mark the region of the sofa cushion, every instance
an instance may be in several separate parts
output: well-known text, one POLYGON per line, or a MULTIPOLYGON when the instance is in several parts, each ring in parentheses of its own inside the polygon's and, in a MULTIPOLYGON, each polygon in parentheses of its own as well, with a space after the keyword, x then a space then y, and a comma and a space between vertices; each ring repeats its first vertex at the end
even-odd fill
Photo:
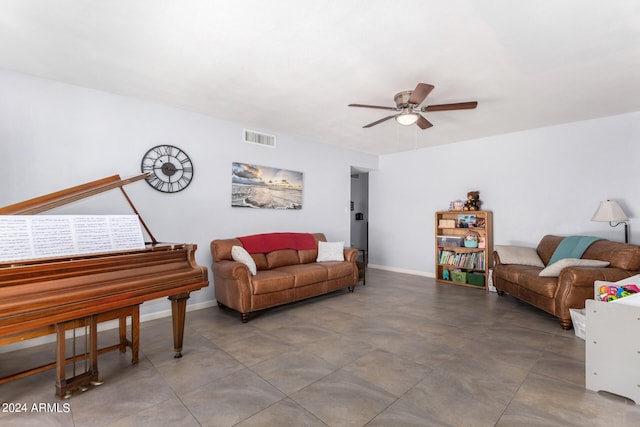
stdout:
POLYGON ((328 280, 328 270, 319 264, 298 264, 296 265, 292 265, 280 267, 275 271, 282 271, 294 275, 294 286, 299 287, 322 282, 328 280))
POLYGON ((256 264, 257 269, 258 271, 263 270, 268 270, 269 268, 267 261, 266 254, 258 253, 254 254, 250 254, 250 255, 256 264))
POLYGON ((536 250, 537 249, 526 247, 516 246, 496 245, 495 250, 498 254, 499 259, 501 264, 507 264, 526 265, 540 267, 545 267, 536 250))
POLYGON ((558 277, 561 271, 565 268, 574 266, 579 267, 607 267, 610 263, 606 261, 572 258, 564 258, 548 266, 541 271, 540 270, 539 276, 544 277, 558 277))
POLYGON ((354 274, 354 264, 349 262, 341 261, 327 261, 317 264, 323 267, 327 270, 328 278, 330 280, 337 279, 349 276, 354 274))
POLYGON ((239 246, 233 246, 231 250, 231 254, 234 261, 244 263, 248 268, 252 275, 256 275, 257 271, 256 263, 251 256, 243 247, 239 246))
POLYGON ((284 266, 290 265, 294 265, 299 264, 299 259, 297 250, 289 249, 284 249, 271 252, 266 255, 267 264, 269 269, 272 269, 284 266))
POLYGON ((558 277, 542 277, 538 275, 540 270, 532 269, 522 270, 518 276, 518 280, 516 283, 521 287, 526 289, 531 292, 541 295, 547 298, 554 298, 558 284, 558 277))
POLYGON ((626 244, 621 242, 617 242, 605 240, 601 240, 592 244, 584 253, 582 259, 596 259, 610 262, 610 267, 617 268, 624 270, 629 270, 633 272, 640 270, 640 246, 633 244, 626 244))
POLYGON ((538 276, 542 268, 533 266, 516 264, 509 265, 501 264, 494 266, 494 275, 506 281, 514 283, 518 283, 521 274, 525 272, 529 272, 538 276))
MULTIPOLYGON (((537 252, 540 258, 545 265, 549 264, 549 260, 550 260, 557 247, 564 238, 563 236, 549 235, 544 235, 537 246, 537 252)), ((595 259, 596 258, 587 257, 591 259, 595 259)))
POLYGON ((300 264, 305 264, 317 262, 316 261, 318 253, 317 247, 316 249, 300 250, 298 251, 298 255, 300 264))
POLYGON ((344 261, 344 242, 318 242, 318 253, 317 262, 334 261, 344 261))
POLYGON ((266 270, 262 271, 258 271, 256 275, 252 277, 253 294, 263 294, 273 292, 281 291, 293 288, 294 284, 294 276, 291 274, 283 271, 273 270, 266 270))

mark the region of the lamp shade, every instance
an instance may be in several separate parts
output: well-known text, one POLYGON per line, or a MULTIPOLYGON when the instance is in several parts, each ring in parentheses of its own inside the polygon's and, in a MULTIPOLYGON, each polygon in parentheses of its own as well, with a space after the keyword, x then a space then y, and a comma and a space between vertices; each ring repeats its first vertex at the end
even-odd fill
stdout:
POLYGON ((414 124, 418 120, 419 116, 418 114, 410 111, 404 111, 396 116, 395 118, 398 123, 402 125, 407 126, 414 124))
POLYGON ((606 200, 608 201, 602 201, 590 221, 613 222, 624 222, 628 221, 628 218, 618 203, 614 201, 606 200))

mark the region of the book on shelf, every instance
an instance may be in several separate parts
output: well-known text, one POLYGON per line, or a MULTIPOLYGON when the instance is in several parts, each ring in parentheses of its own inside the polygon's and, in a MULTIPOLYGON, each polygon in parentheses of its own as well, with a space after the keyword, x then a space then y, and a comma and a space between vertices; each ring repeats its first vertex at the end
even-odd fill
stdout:
POLYGON ((464 269, 477 270, 484 270, 486 266, 485 251, 467 252, 458 253, 450 250, 441 250, 439 254, 439 264, 444 265, 449 265, 464 269))

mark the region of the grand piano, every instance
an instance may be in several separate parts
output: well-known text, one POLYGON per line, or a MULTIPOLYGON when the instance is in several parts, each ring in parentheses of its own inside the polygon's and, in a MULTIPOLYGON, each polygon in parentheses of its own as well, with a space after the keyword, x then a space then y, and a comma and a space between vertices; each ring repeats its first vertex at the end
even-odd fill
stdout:
MULTIPOLYGON (((133 363, 137 363, 139 327, 139 305, 146 301, 167 297, 171 301, 173 325, 174 357, 181 357, 187 300, 192 292, 208 286, 208 275, 206 267, 198 266, 195 260, 196 244, 158 243, 140 216, 140 222, 152 240, 142 249, 68 256, 0 262, 0 346, 53 333, 57 335, 56 362, 0 378, 0 383, 56 367, 56 395, 64 399, 77 390, 85 390, 101 383, 97 363, 98 352, 119 348, 123 352, 125 344, 132 347, 133 363), (120 320, 120 344, 104 349, 97 349, 97 324, 104 320, 120 320), (66 346, 68 331, 77 329, 84 327, 86 331, 85 338, 87 344, 83 354, 68 356, 66 346), (68 378, 66 374, 66 365, 73 364, 73 373, 76 373, 75 363, 80 359, 86 360, 86 371, 68 378), (125 339, 127 317, 131 317, 132 337, 130 341, 125 339)), ((33 215, 116 188, 120 190, 135 213, 139 214, 123 188, 126 184, 144 179, 147 173, 123 180, 116 175, 1 208, 0 215, 33 215)))

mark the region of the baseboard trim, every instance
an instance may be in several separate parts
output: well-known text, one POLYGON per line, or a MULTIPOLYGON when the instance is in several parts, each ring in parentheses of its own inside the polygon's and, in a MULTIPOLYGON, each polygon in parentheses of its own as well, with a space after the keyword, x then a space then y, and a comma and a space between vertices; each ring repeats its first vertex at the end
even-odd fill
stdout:
POLYGON ((372 268, 382 270, 419 276, 433 278, 435 278, 435 274, 427 272, 415 270, 397 268, 395 267, 379 265, 372 264, 368 264, 367 268, 372 268))

